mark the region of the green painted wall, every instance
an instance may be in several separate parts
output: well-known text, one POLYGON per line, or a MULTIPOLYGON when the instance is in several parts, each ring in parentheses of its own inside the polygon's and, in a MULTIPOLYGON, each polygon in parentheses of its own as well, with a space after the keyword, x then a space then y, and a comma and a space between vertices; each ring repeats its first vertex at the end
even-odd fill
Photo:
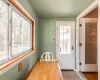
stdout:
POLYGON ((38 57, 38 34, 39 36, 38 31, 39 23, 38 25, 39 21, 34 11, 33 10, 33 9, 30 5, 28 1, 29 0, 18 0, 21 4, 31 15, 35 21, 36 25, 35 23, 35 52, 31 55, 22 61, 23 67, 22 71, 20 72, 18 72, 18 70, 17 65, 16 65, 8 71, 5 73, 1 75, 0 76, 0 80, 23 80, 23 79, 25 75, 32 66, 32 64, 33 66, 38 57))
POLYGON ((53 52, 55 56, 56 54, 56 42, 53 42, 52 39, 54 37, 56 37, 56 21, 75 21, 75 18, 59 18, 51 19, 53 18, 49 19, 45 18, 47 19, 40 19, 39 23, 40 21, 39 25, 40 23, 39 27, 39 31, 40 29, 39 34, 40 32, 39 37, 40 35, 39 40, 39 47, 40 55, 45 52, 50 51, 48 52, 53 52))

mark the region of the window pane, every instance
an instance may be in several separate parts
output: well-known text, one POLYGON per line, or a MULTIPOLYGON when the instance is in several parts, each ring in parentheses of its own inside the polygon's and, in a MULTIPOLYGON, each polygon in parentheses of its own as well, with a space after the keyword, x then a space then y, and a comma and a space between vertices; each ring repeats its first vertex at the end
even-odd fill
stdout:
POLYGON ((12 53, 13 57, 15 55, 21 54, 20 53, 28 50, 31 49, 31 38, 30 40, 31 36, 31 23, 30 23, 25 19, 17 13, 14 11, 12 11, 12 53))
POLYGON ((60 54, 70 54, 71 52, 71 26, 60 26, 60 54))
POLYGON ((4 0, 0 0, 0 62, 4 61, 9 59, 8 52, 8 5, 5 1, 4 3, 4 0))
POLYGON ((97 22, 95 23, 86 23, 85 26, 85 64, 97 64, 97 22), (89 57, 90 57, 90 58, 89 59, 89 57))

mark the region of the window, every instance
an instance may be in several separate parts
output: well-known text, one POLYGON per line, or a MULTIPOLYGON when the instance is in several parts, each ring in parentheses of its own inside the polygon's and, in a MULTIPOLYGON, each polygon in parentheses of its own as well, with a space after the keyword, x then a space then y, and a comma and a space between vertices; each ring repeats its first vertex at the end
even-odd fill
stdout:
POLYGON ((71 52, 71 26, 60 26, 60 54, 70 54, 71 52))
POLYGON ((12 6, 7 3, 6 1, 2 0, 0 0, 0 64, 5 63, 3 62, 8 61, 12 59, 13 57, 13 59, 18 56, 24 53, 25 52, 32 50, 32 25, 31 21, 27 18, 19 11, 12 6))
POLYGON ((0 62, 7 60, 8 60, 9 56, 8 51, 8 5, 6 4, 7 3, 1 0, 0 1, 0 62))
POLYGON ((20 53, 28 50, 31 49, 31 38, 30 40, 31 37, 31 33, 30 35, 31 29, 31 23, 29 22, 24 18, 20 15, 14 11, 12 9, 12 53, 13 57, 15 55, 21 54, 20 53))

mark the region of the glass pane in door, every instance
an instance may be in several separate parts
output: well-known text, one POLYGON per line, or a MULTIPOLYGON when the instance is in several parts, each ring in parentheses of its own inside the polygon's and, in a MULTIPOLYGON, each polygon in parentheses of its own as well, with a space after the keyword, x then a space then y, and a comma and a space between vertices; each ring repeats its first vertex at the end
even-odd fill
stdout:
POLYGON ((97 23, 86 23, 85 30, 85 63, 88 64, 96 64, 97 62, 97 23))
POLYGON ((71 26, 60 26, 60 54, 70 54, 71 52, 71 26))

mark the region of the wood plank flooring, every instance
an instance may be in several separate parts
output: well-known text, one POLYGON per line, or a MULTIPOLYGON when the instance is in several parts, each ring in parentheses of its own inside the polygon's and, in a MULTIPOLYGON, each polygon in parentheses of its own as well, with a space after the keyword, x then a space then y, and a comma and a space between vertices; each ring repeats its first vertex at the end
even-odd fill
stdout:
POLYGON ((98 73, 96 72, 83 72, 83 75, 89 80, 98 80, 98 73))
POLYGON ((64 80, 81 80, 79 76, 78 76, 76 72, 72 71, 62 71, 62 73, 64 80))
POLYGON ((43 62, 42 63, 38 61, 36 65, 32 71, 27 79, 28 80, 63 80, 61 72, 58 64, 57 63, 43 62))

